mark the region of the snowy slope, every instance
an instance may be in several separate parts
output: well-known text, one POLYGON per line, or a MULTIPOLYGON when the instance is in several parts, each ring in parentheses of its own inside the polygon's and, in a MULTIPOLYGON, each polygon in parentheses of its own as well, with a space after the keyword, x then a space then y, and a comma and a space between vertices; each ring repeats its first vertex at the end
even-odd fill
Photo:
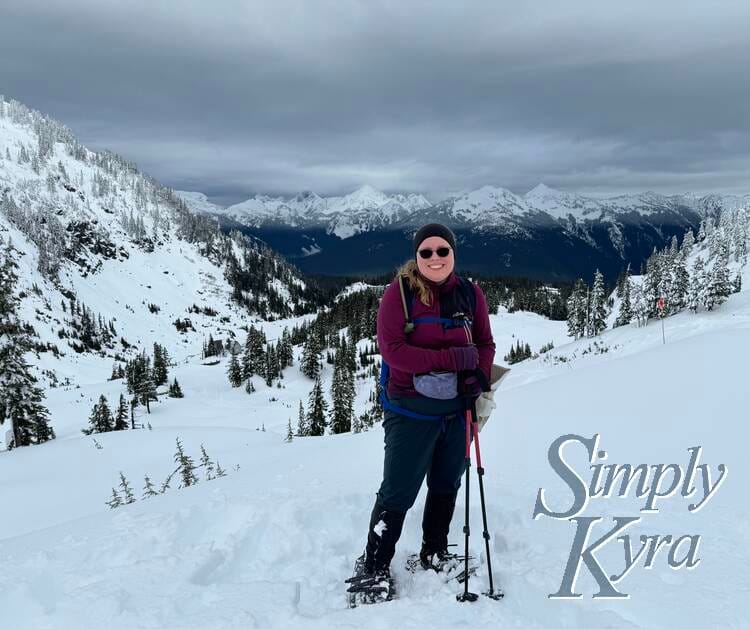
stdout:
MULTIPOLYGON (((20 307, 20 318, 34 325, 37 343, 55 345, 62 354, 57 359, 50 351, 30 358, 44 384, 51 382, 52 371, 60 382, 69 377, 74 383, 98 382, 110 372, 116 354, 126 358, 145 348, 150 351, 155 341, 163 344, 177 361, 197 354, 210 334, 219 340, 231 337, 258 318, 232 300, 232 288, 226 278, 228 254, 243 257, 239 241, 217 234, 210 244, 183 234, 195 217, 181 208, 171 192, 117 156, 107 153, 95 153, 80 145, 64 126, 18 104, 0 100, 0 239, 5 243, 9 238, 18 252, 20 307), (113 320, 116 333, 115 344, 99 353, 77 354, 60 334, 71 333, 70 316, 67 307, 71 294, 94 313, 113 320), (188 318, 193 327, 180 334, 173 323, 188 318), (206 308, 216 311, 215 315, 204 314, 206 308), (37 158, 47 146, 45 159, 37 158), (119 339, 133 346, 128 350, 119 339)), ((304 282, 293 274, 281 281, 279 269, 266 288, 291 306, 290 288, 305 288, 304 282)), ((205 196, 195 193, 192 198, 206 202, 205 196)), ((267 294, 250 296, 267 299, 267 294)))
MULTIPOLYGON (((209 367, 191 361, 174 369, 187 397, 154 405, 153 430, 98 435, 101 451, 78 432, 95 397, 105 391, 112 399, 122 384, 101 382, 50 394, 58 440, 0 456, 0 495, 5 505, 16 505, 24 496, 23 509, 8 509, 0 521, 0 609, 11 627, 345 627, 539 627, 612 628, 696 626, 749 627, 748 512, 744 499, 749 478, 745 445, 750 433, 747 423, 746 350, 750 345, 750 291, 744 289, 715 311, 669 317, 666 346, 657 323, 638 329, 634 324, 606 332, 596 340, 608 353, 585 352, 591 339, 565 343, 564 325, 521 313, 492 315, 499 356, 512 338, 528 339, 533 346, 554 339, 554 351, 515 366, 497 396, 498 407, 481 436, 495 576, 507 593, 505 601, 461 605, 454 600, 460 586, 443 584, 434 574, 408 575, 401 567, 406 554, 419 547, 424 488, 408 517, 394 563, 402 598, 385 605, 347 610, 342 583, 363 545, 369 511, 382 474, 383 436, 380 426, 370 432, 283 441, 289 417, 294 424, 298 399, 305 399, 312 384, 293 367, 285 372, 285 388, 269 390, 259 381, 252 397, 227 385, 223 365, 209 367), (663 550, 648 571, 638 566, 618 586, 630 595, 629 600, 591 600, 597 588, 584 567, 576 587, 584 598, 574 602, 547 599, 559 587, 574 531, 572 523, 530 518, 540 486, 567 505, 569 494, 547 464, 547 450, 554 439, 565 433, 601 434, 601 446, 616 463, 687 463, 689 446, 701 445, 713 473, 721 462, 729 468, 728 479, 702 511, 690 515, 684 497, 662 500, 660 514, 645 515, 631 530, 636 542, 638 534, 702 534, 696 569, 671 570, 663 550), (174 438, 179 436, 196 457, 200 443, 228 470, 228 476, 109 511, 104 504, 122 469, 139 494, 145 472, 156 482, 173 469, 174 438), (548 357, 565 355, 565 363, 548 357)), ((644 499, 593 499, 585 515, 637 515, 644 499)), ((481 517, 474 484, 472 507, 472 552, 482 556, 481 517)), ((622 571, 622 545, 614 542, 598 556, 610 572, 622 571)), ((461 542, 461 509, 457 509, 450 540, 461 542)), ((366 384, 358 381, 358 408, 366 401, 366 384)), ((588 479, 586 462, 574 457, 575 468, 588 479)), ((474 592, 486 587, 480 579, 471 583, 474 592)))

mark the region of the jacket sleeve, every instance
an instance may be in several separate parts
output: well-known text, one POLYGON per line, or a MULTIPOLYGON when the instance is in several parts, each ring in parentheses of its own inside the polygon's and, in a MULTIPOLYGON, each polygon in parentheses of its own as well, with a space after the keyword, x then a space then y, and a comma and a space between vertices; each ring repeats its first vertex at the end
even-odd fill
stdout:
POLYGON ((491 329, 487 302, 483 292, 478 284, 474 284, 476 296, 476 305, 472 329, 473 341, 477 348, 479 355, 479 366, 490 382, 492 369, 496 348, 491 329))
POLYGON ((380 353, 385 362, 397 370, 415 374, 438 370, 456 371, 454 360, 452 354, 449 349, 436 350, 415 346, 408 343, 404 327, 406 322, 398 284, 398 280, 394 280, 386 289, 381 300, 377 317, 377 339, 380 353))

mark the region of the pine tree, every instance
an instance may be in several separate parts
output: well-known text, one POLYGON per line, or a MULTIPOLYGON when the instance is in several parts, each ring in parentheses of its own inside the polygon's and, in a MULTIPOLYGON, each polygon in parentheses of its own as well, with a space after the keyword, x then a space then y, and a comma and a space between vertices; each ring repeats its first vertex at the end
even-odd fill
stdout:
POLYGON ((354 390, 353 374, 349 366, 349 354, 345 338, 336 354, 331 387, 331 396, 333 404, 333 414, 331 424, 331 433, 338 434, 351 431, 351 424, 353 416, 354 390))
POLYGON ((123 504, 116 490, 112 487, 112 498, 105 503, 112 509, 119 507, 123 504))
POLYGON ((643 289, 642 283, 637 283, 631 286, 631 299, 633 316, 635 317, 639 327, 646 325, 648 318, 649 307, 646 301, 645 293, 643 289))
POLYGON ((236 354, 231 354, 231 357, 227 372, 229 381, 232 387, 237 387, 241 386, 242 382, 242 370, 238 360, 236 354))
POLYGON ((303 374, 309 378, 314 379, 319 375, 321 368, 321 358, 322 348, 319 342, 318 335, 314 330, 310 330, 303 346, 300 368, 303 374))
POLYGON ((321 381, 319 376, 318 376, 309 396, 307 418, 307 425, 310 436, 320 436, 325 433, 325 429, 328 424, 327 418, 328 406, 323 396, 321 381))
POLYGON ((210 459, 202 443, 200 447, 201 451, 201 466, 204 467, 205 477, 207 481, 214 479, 214 464, 210 459))
POLYGON ((254 375, 253 346, 253 335, 249 332, 246 338, 242 360, 242 376, 244 380, 254 375))
POLYGON ((265 334, 253 326, 250 326, 244 348, 242 369, 244 379, 256 374, 265 376, 266 357, 264 347, 266 340, 265 334))
POLYGON ((593 286, 591 291, 590 302, 591 300, 590 311, 589 328, 591 336, 596 336, 606 329, 606 323, 607 313, 605 289, 603 276, 597 268, 595 273, 593 286))
POLYGON ((702 257, 698 256, 694 260, 690 275, 687 300, 687 304, 690 310, 695 313, 703 302, 707 284, 707 279, 705 271, 705 266, 702 257))
POLYGON ((146 406, 147 411, 150 415, 150 402, 158 400, 156 388, 149 365, 149 359, 144 356, 142 361, 143 370, 137 387, 135 393, 140 403, 146 406))
POLYGON ((719 255, 714 261, 713 267, 709 275, 709 279, 707 284, 703 302, 706 309, 710 311, 715 307, 723 303, 733 290, 729 276, 727 244, 723 243, 720 248, 719 255))
POLYGON ((143 499, 158 495, 158 493, 155 489, 148 475, 145 475, 144 486, 142 498, 143 499))
POLYGON ((633 311, 631 301, 631 282, 629 274, 627 271, 622 284, 620 307, 619 313, 615 323, 616 326, 621 326, 630 323, 633 317, 633 311))
POLYGON ((310 435, 309 430, 307 425, 305 412, 304 410, 302 401, 300 399, 299 404, 298 418, 297 431, 296 435, 302 437, 310 435))
POLYGON ((683 248, 674 258, 671 269, 671 278, 670 291, 667 295, 666 306, 667 314, 673 314, 680 311, 686 306, 689 287, 689 274, 687 270, 685 257, 683 248))
POLYGON ((176 377, 171 385, 170 384, 168 395, 172 398, 183 398, 184 395, 178 382, 176 377))
POLYGON ((587 317, 587 305, 586 298, 587 288, 583 280, 579 278, 576 282, 570 296, 567 301, 568 315, 567 323, 568 325, 568 335, 572 336, 576 339, 580 338, 585 334, 587 317))
POLYGON ((128 411, 127 402, 123 394, 120 394, 117 410, 115 416, 113 429, 117 431, 128 429, 128 411))
POLYGON ((54 431, 49 424, 48 412, 43 403, 44 395, 24 356, 31 346, 31 342, 17 315, 17 299, 15 292, 17 279, 15 257, 19 254, 9 241, 0 258, 0 426, 7 420, 11 422, 12 447, 24 446, 42 443, 56 437, 54 431))
POLYGON ((251 379, 248 379, 246 383, 245 389, 246 393, 250 394, 255 392, 256 390, 251 379))
POLYGON ((168 380, 168 361, 169 359, 167 350, 157 343, 154 343, 154 348, 153 367, 152 374, 154 382, 157 387, 166 384, 168 380))
POLYGON ((292 442, 293 440, 293 433, 291 423, 291 418, 289 418, 288 421, 288 427, 287 434, 285 440, 285 442, 292 442))
POLYGON ((136 500, 130 487, 122 471, 120 471, 120 487, 122 492, 123 500, 124 504, 133 504, 136 500))
POLYGON ((194 472, 195 468, 192 458, 184 452, 184 451, 181 441, 177 437, 177 451, 174 456, 174 460, 178 464, 181 477, 181 483, 180 487, 187 487, 197 483, 198 479, 194 472))

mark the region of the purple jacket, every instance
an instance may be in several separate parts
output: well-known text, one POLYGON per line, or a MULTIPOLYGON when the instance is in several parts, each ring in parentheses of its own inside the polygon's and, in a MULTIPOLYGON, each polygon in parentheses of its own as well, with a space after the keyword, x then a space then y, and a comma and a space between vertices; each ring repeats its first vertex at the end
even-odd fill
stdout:
MULTIPOLYGON (((413 387, 412 375, 436 370, 457 371, 449 347, 467 344, 466 331, 460 327, 444 330, 441 324, 421 323, 407 336, 404 331, 405 319, 398 282, 395 278, 386 289, 380 303, 377 319, 377 339, 381 355, 390 368, 387 396, 421 396, 413 387)), ((479 286, 475 284, 476 306, 472 327, 472 336, 479 353, 479 365, 489 380, 495 352, 495 346, 490 327, 488 308, 485 296, 479 286)), ((433 293, 432 306, 425 306, 418 297, 414 300, 411 311, 412 319, 429 316, 440 317, 439 294, 453 290, 458 283, 458 277, 453 271, 442 285, 426 280, 433 293)))

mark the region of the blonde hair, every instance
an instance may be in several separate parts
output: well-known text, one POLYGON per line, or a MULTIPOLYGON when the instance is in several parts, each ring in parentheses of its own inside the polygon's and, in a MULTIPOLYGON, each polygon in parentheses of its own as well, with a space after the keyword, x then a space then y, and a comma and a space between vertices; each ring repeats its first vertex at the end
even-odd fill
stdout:
POLYGON ((396 272, 396 277, 403 276, 407 281, 410 288, 425 306, 430 306, 432 302, 432 293, 424 278, 418 268, 416 260, 412 259, 402 265, 396 272))

